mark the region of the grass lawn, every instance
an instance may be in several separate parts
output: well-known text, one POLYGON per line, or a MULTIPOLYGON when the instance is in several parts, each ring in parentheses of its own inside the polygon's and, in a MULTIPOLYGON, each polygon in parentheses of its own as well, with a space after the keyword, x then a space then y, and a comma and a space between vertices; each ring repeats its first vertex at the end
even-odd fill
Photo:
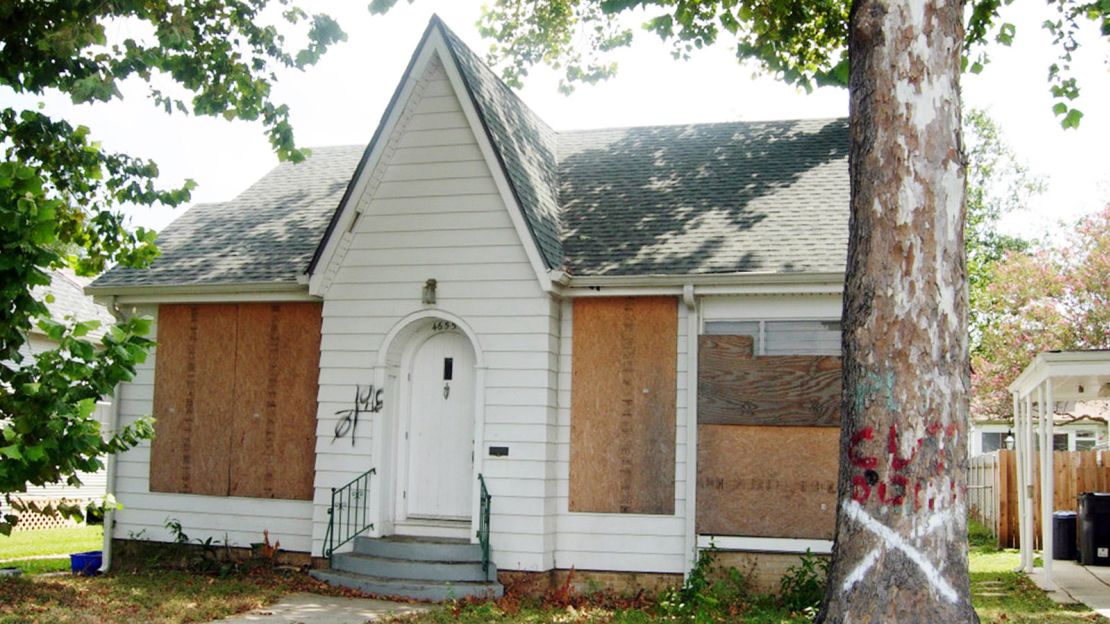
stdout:
MULTIPOLYGON (((224 577, 161 569, 146 568, 92 578, 65 576, 0 578, 0 624, 51 622, 67 624, 142 622, 167 623, 202 622, 262 607, 293 591, 306 591, 342 595, 350 592, 327 587, 302 574, 248 566, 242 572, 224 577)), ((624 597, 601 593, 587 595, 554 592, 544 600, 509 597, 493 602, 458 602, 420 614, 390 620, 407 624, 482 624, 489 622, 532 624, 555 622, 589 622, 623 624, 650 624, 656 622, 745 622, 756 624, 811 622, 813 610, 786 608, 778 598, 751 594, 740 574, 714 583, 708 581, 685 593, 624 597)), ((970 557, 971 585, 974 605, 984 623, 1110 623, 1084 607, 1064 607, 1054 604, 1023 575, 1012 572, 1018 562, 1017 550, 998 551, 973 533, 970 557)), ((14 541, 0 541, 1 558, 98 549, 99 528, 53 531, 53 541, 45 534, 16 534, 14 541)), ((810 602, 813 587, 797 584, 810 602)))
MULTIPOLYGON (((643 604, 634 609, 622 608, 621 604, 606 604, 605 600, 592 604, 587 599, 572 607, 555 607, 506 599, 496 602, 447 606, 424 614, 397 617, 394 621, 409 624, 445 624, 453 622, 476 624, 487 622, 519 623, 574 622, 608 622, 630 624, 646 624, 665 621, 699 622, 799 623, 812 621, 811 613, 787 611, 771 597, 755 596, 743 600, 741 606, 723 610, 707 609, 699 619, 690 615, 672 618, 657 604, 643 604)), ((1032 623, 1063 624, 1093 623, 1110 624, 1110 620, 1097 615, 1082 605, 1057 605, 1022 574, 1013 572, 1019 561, 1018 550, 1000 551, 973 535, 969 562, 973 602, 983 623, 1032 623)))
POLYGON ((1020 557, 1018 550, 999 551, 991 547, 972 547, 969 563, 973 601, 982 623, 1040 623, 1059 624, 1089 622, 1106 623, 1110 622, 1082 605, 1056 605, 1024 575, 1012 571, 1019 565, 1020 557))
POLYGON ((52 576, 48 577, 20 577, 0 579, 0 624, 56 623, 61 624, 168 623, 202 622, 262 607, 289 593, 297 591, 315 591, 319 593, 336 593, 302 573, 260 572, 223 578, 168 570, 143 570, 95 577, 52 576))
POLYGON ((68 554, 102 549, 102 526, 81 526, 72 528, 49 529, 37 531, 17 531, 6 537, 0 536, 0 563, 0 567, 19 567, 27 574, 35 574, 47 572, 66 571, 70 569, 68 554), (28 559, 32 557, 43 557, 57 554, 56 558, 28 559), (24 559, 21 561, 9 561, 14 559, 24 559))

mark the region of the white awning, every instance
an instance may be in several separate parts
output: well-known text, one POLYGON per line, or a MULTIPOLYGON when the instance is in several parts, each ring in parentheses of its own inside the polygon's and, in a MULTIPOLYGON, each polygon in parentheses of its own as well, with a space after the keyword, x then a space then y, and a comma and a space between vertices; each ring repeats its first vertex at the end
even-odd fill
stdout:
POLYGON ((1016 448, 1019 512, 1019 538, 1021 553, 1021 569, 1027 572, 1033 571, 1033 505, 1034 459, 1039 462, 1039 472, 1046 477, 1041 479, 1041 509, 1043 578, 1047 587, 1052 588, 1053 526, 1054 476, 1052 446, 1054 419, 1054 407, 1057 401, 1110 400, 1110 350, 1056 351, 1038 354, 1034 359, 1008 388, 1013 396, 1014 427, 1017 440, 1016 448), (1036 454, 1035 438, 1041 439, 1047 452, 1036 454))

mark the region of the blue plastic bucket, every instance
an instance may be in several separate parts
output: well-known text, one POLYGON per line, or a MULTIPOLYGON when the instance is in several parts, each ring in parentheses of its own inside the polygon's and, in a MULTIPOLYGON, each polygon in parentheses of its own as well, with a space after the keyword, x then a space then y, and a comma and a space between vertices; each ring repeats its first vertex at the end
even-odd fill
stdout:
POLYGON ((102 564, 102 551, 88 551, 90 552, 76 553, 70 555, 72 573, 85 576, 91 576, 99 573, 99 570, 102 564))

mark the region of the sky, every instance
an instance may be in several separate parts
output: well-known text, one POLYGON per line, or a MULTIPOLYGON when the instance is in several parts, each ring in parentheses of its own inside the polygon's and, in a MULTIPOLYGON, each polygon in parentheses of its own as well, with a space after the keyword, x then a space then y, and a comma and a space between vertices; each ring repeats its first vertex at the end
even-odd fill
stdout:
MULTIPOLYGON (((1061 220, 1070 221, 1110 203, 1110 172, 1105 146, 1110 138, 1110 49, 1091 26, 1082 35, 1085 43, 1073 64, 1082 90, 1077 105, 1085 114, 1080 130, 1062 130, 1052 114, 1046 75, 1056 54, 1040 24, 1052 14, 1044 2, 1020 2, 1005 8, 1004 18, 1017 26, 1014 47, 991 47, 992 61, 982 74, 963 76, 963 106, 985 109, 998 122, 1015 153, 1047 181, 1047 192, 1031 201, 1028 209, 1006 217, 1003 230, 1037 239, 1051 234, 1061 220)), ((617 77, 598 86, 581 85, 570 97, 557 92, 558 75, 549 69, 532 70, 520 97, 556 130, 721 121, 840 117, 848 114, 847 90, 825 87, 808 94, 766 77, 754 77, 755 67, 738 65, 732 50, 724 43, 699 52, 690 61, 674 61, 667 45, 649 33, 637 30, 634 45, 614 56, 619 66, 617 77)), ((365 1, 309 0, 301 3, 307 10, 328 12, 337 18, 349 39, 333 47, 319 63, 305 72, 281 71, 274 96, 290 106, 298 146, 364 144, 368 142, 433 11, 483 56, 489 45, 476 30, 481 3, 459 0, 401 2, 386 16, 370 16, 365 1)), ((218 202, 233 198, 277 164, 260 124, 162 113, 146 97, 146 86, 137 81, 123 85, 124 100, 105 104, 74 106, 60 93, 34 99, 0 91, 0 106, 45 104, 45 111, 88 126, 106 148, 156 160, 167 186, 192 177, 198 184, 192 203, 218 202)), ((132 224, 161 230, 186 208, 130 208, 132 224)), ((114 25, 109 37, 132 36, 125 25, 114 25)))

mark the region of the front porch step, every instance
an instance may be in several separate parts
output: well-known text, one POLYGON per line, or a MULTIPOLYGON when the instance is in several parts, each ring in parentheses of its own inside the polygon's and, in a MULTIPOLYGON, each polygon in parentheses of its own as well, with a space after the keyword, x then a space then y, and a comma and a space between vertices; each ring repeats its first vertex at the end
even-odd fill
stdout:
POLYGON ((438 601, 468 597, 501 597, 504 588, 497 582, 497 569, 491 562, 488 573, 483 572, 481 547, 466 540, 445 538, 419 538, 394 536, 385 538, 356 537, 351 552, 337 553, 332 556, 331 569, 311 571, 313 577, 328 583, 382 596, 402 596, 415 599, 438 601))
POLYGON ((386 558, 420 561, 465 562, 481 561, 481 547, 466 540, 445 538, 422 538, 399 536, 393 536, 382 538, 371 538, 359 536, 355 539, 353 549, 354 553, 386 558))
POLYGON ((437 602, 474 596, 496 598, 502 596, 503 588, 499 583, 487 582, 443 582, 375 577, 339 570, 314 570, 309 573, 317 579, 330 584, 350 588, 366 593, 381 596, 401 596, 410 598, 437 602))
POLYGON ((377 577, 403 579, 455 582, 483 582, 496 579, 496 568, 491 562, 488 576, 482 569, 481 560, 447 561, 417 560, 406 558, 392 558, 356 553, 335 554, 332 563, 332 569, 377 577))

